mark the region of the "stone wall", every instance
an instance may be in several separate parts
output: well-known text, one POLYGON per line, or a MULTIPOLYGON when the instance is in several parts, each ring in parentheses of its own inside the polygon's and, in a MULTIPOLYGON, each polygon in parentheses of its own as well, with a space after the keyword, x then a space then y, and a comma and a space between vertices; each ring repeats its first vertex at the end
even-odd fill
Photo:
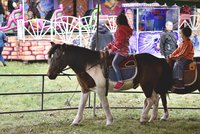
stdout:
MULTIPOLYGON (((33 39, 32 36, 28 35, 26 35, 26 40, 24 43, 22 40, 18 41, 16 36, 8 36, 8 42, 3 51, 3 57, 7 60, 15 60, 30 61, 47 60, 48 56, 47 54, 51 46, 50 40, 52 36, 48 35, 43 36, 44 39, 36 40, 33 39)), ((54 40, 53 42, 57 44, 63 44, 63 43, 58 35, 54 35, 53 40, 54 40)), ((89 42, 88 43, 89 38, 87 37, 88 35, 87 33, 82 35, 84 39, 83 44, 88 44, 89 42)), ((75 39, 78 33, 76 33, 71 36, 68 38, 75 39)), ((88 45, 83 45, 84 47, 88 47, 88 45)))
POLYGON ((50 41, 43 41, 33 40, 22 42, 24 41, 18 41, 16 36, 9 36, 8 39, 9 44, 5 47, 4 46, 3 55, 6 60, 17 60, 28 61, 43 60, 47 60, 48 56, 47 58, 48 49, 49 50, 51 46, 50 41))

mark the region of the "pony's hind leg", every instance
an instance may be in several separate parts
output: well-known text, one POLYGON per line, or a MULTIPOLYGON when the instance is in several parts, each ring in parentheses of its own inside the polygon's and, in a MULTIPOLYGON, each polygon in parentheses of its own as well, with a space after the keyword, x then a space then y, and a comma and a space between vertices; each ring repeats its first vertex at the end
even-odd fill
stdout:
POLYGON ((167 103, 166 94, 161 94, 161 98, 163 107, 164 109, 164 113, 160 120, 165 121, 167 121, 169 117, 169 111, 168 113, 167 103))
POLYGON ((79 125, 81 121, 83 116, 83 112, 87 101, 88 100, 89 92, 87 93, 81 93, 81 96, 78 110, 77 114, 71 125, 74 126, 75 125, 79 125))
POLYGON ((153 104, 154 102, 152 112, 149 122, 150 122, 157 119, 158 114, 158 110, 159 100, 160 99, 158 93, 157 95, 154 91, 155 96, 154 94, 153 100, 153 104))
POLYGON ((105 96, 105 91, 107 90, 103 89, 97 89, 97 93, 101 102, 101 103, 106 115, 106 124, 107 126, 112 124, 113 120, 113 117, 111 113, 108 101, 107 96, 105 96))
POLYGON ((147 122, 148 120, 148 115, 149 111, 153 104, 153 102, 151 98, 146 98, 144 102, 144 105, 142 113, 140 119, 140 123, 143 124, 147 122))

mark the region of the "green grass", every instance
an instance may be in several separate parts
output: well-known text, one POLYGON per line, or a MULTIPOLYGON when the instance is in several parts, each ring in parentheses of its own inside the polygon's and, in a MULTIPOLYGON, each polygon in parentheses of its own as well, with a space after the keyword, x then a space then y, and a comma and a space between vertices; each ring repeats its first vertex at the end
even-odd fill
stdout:
MULTIPOLYGON (((77 134, 128 134, 141 134, 145 133, 154 134, 196 134, 200 132, 200 114, 199 110, 170 110, 170 119, 166 122, 156 121, 152 123, 148 123, 145 125, 140 125, 139 118, 142 110, 130 109, 111 109, 114 117, 114 121, 112 125, 107 127, 105 125, 105 115, 102 109, 97 109, 96 113, 97 117, 93 117, 93 109, 86 109, 84 113, 84 119, 80 125, 76 127, 71 127, 70 125, 76 114, 77 110, 54 111, 46 112, 11 114, 0 115, 0 134, 77 134)), ((41 92, 41 85, 42 77, 18 77, 12 76, 6 77, 0 76, 0 93, 21 92, 41 92)), ((40 105, 41 95, 20 95, 18 96, 0 96, 0 111, 8 111, 23 110, 40 109, 40 105)), ((47 63, 43 62, 24 64, 21 62, 12 61, 14 62, 7 62, 8 66, 6 67, 0 66, 0 74, 45 74, 48 69, 47 63)), ((78 106, 80 94, 75 94, 48 94, 44 95, 44 109, 70 107, 65 104, 67 99, 71 99, 70 103, 72 108, 78 106)), ((144 95, 142 94, 109 93, 108 99, 109 99, 110 106, 137 107, 143 105, 144 95)), ((80 88, 77 89, 77 82, 74 76, 71 81, 66 77, 59 77, 55 80, 50 80, 45 76, 45 91, 61 91, 80 90, 80 88)), ((193 95, 189 94, 185 95, 180 95, 170 94, 170 99, 168 99, 168 107, 199 107, 199 95, 193 95)), ((161 108, 159 111, 159 118, 163 112, 161 108)), ((99 100, 97 100, 97 106, 99 106, 99 100)), ((93 103, 93 96, 91 99, 93 103)), ((72 73, 74 72, 70 71, 68 72, 72 73)), ((137 90, 141 90, 139 87, 137 90)), ((160 107, 162 106, 160 102, 160 107)))

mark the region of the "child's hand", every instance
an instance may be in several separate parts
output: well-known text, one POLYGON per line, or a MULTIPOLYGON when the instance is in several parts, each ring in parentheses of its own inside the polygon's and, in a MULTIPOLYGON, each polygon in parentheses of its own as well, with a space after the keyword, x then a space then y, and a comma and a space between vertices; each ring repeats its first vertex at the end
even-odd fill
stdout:
POLYGON ((112 50, 110 49, 108 51, 110 55, 112 52, 112 50))

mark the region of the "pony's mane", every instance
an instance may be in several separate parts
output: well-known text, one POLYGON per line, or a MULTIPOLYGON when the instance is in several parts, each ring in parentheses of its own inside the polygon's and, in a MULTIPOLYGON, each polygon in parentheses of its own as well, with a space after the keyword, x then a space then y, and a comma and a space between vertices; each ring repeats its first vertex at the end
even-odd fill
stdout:
POLYGON ((92 64, 97 62, 98 59, 99 61, 100 56, 100 52, 98 51, 94 51, 87 48, 77 46, 71 45, 66 45, 67 47, 66 51, 69 55, 73 56, 74 61, 77 57, 79 59, 76 59, 80 62, 88 63, 92 64))
POLYGON ((150 62, 151 63, 156 61, 156 62, 160 60, 161 59, 151 54, 147 53, 139 53, 141 54, 137 54, 135 55, 136 59, 146 62, 150 62))
POLYGON ((78 51, 85 53, 92 52, 93 54, 94 51, 87 48, 78 46, 65 44, 68 48, 68 49, 78 51))
POLYGON ((77 60, 82 61, 87 61, 89 63, 93 63, 97 61, 98 58, 99 60, 100 56, 100 52, 98 51, 94 51, 87 48, 76 46, 68 44, 54 44, 50 49, 48 53, 48 57, 50 58, 55 52, 59 47, 63 47, 66 53, 67 53, 75 59, 78 56, 79 59, 77 60))

